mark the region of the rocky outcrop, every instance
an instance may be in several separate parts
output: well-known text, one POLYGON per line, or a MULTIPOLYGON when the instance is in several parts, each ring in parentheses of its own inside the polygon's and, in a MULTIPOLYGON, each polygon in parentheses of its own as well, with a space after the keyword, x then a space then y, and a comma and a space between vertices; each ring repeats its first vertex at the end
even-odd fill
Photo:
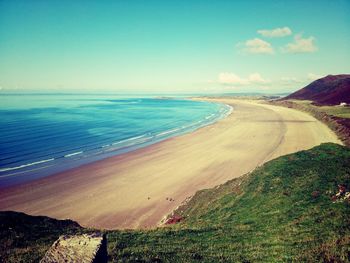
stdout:
POLYGON ((94 263, 102 263, 107 262, 107 248, 106 239, 104 235, 97 233, 92 234, 74 235, 66 235, 60 236, 58 240, 56 240, 47 252, 40 262, 41 263, 61 263, 65 262, 94 263))

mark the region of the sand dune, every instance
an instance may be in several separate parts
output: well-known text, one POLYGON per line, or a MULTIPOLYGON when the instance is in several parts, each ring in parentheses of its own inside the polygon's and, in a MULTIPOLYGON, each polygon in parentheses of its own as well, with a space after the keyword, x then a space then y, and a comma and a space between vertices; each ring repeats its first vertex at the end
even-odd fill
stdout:
POLYGON ((176 207, 187 197, 194 194, 197 190, 215 186, 235 177, 239 177, 265 162, 278 156, 304 149, 307 149, 324 142, 340 142, 326 126, 307 114, 292 109, 260 104, 256 102, 224 99, 218 100, 234 106, 234 112, 225 119, 189 134, 170 139, 136 151, 97 162, 27 184, 0 190, 0 210, 12 210, 25 212, 34 215, 45 215, 61 219, 68 218, 75 220, 84 226, 112 229, 117 228, 131 228, 156 226, 162 218, 176 207))

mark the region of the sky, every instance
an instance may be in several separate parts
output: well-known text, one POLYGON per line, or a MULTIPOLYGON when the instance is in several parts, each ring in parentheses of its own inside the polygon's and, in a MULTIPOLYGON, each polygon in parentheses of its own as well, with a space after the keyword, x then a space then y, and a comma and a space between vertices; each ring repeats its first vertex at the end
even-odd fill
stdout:
POLYGON ((77 91, 135 93, 216 93, 247 92, 282 93, 297 90, 314 80, 325 75, 350 73, 350 0, 288 1, 242 1, 206 0, 180 1, 153 0, 113 1, 92 1, 0 0, 0 91, 52 91, 73 92, 77 91))

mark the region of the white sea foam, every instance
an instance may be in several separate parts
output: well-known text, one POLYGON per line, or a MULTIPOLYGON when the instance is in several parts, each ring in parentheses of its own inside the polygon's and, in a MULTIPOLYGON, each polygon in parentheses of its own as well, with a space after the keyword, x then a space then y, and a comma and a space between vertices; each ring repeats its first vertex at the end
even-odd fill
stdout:
POLYGON ((113 104, 122 105, 137 104, 141 103, 143 101, 141 100, 133 100, 131 101, 127 99, 125 100, 113 101, 112 99, 111 103, 113 104))
POLYGON ((153 138, 151 137, 146 137, 142 138, 138 140, 134 140, 126 144, 124 147, 129 147, 135 145, 144 143, 151 140, 153 138))
POLYGON ((77 152, 71 153, 63 156, 65 157, 65 158, 73 156, 78 155, 83 153, 83 151, 79 151, 77 152))
POLYGON ((112 143, 112 145, 116 145, 127 142, 133 140, 141 138, 146 136, 146 134, 143 135, 134 137, 123 140, 116 142, 112 143))
POLYGON ((163 136, 171 133, 175 133, 177 131, 181 130, 181 128, 178 128, 174 129, 166 131, 160 133, 155 135, 157 137, 163 136))
POLYGON ((45 165, 47 166, 43 166, 35 168, 28 170, 21 171, 10 173, 11 174, 0 175, 0 178, 4 178, 16 175, 23 174, 29 172, 36 171, 50 167, 54 166, 52 165, 45 165))
POLYGON ((127 104, 137 104, 141 102, 141 100, 136 100, 138 101, 132 101, 127 104))
POLYGON ((234 108, 232 106, 228 105, 226 105, 230 108, 229 109, 226 115, 227 116, 228 116, 233 112, 234 108))
POLYGON ((11 171, 11 170, 15 170, 31 166, 36 165, 43 163, 49 162, 55 160, 54 158, 50 158, 50 159, 43 160, 31 163, 25 164, 19 166, 13 167, 4 168, 0 168, 0 172, 11 171))
POLYGON ((210 119, 214 116, 216 115, 214 114, 212 114, 204 118, 207 120, 210 119))
POLYGON ((147 137, 146 138, 146 133, 145 135, 133 137, 128 139, 113 143, 110 145, 109 146, 111 147, 106 148, 107 146, 101 148, 105 148, 107 149, 103 150, 103 153, 115 151, 121 149, 128 147, 134 146, 135 145, 144 143, 149 141, 153 139, 153 136, 147 137), (116 147, 113 147, 114 146, 116 147))

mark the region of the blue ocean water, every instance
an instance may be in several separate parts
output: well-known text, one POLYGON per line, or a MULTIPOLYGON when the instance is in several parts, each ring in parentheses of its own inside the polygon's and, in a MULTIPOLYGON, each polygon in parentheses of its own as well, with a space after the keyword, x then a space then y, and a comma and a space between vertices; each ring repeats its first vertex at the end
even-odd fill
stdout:
POLYGON ((191 131, 214 122, 230 113, 231 108, 223 104, 193 101, 181 99, 167 99, 124 97, 109 95, 92 95, 76 94, 72 95, 38 94, 1 94, 0 99, 0 187, 32 180, 78 166, 82 164, 101 159, 129 151, 181 134, 191 131))

